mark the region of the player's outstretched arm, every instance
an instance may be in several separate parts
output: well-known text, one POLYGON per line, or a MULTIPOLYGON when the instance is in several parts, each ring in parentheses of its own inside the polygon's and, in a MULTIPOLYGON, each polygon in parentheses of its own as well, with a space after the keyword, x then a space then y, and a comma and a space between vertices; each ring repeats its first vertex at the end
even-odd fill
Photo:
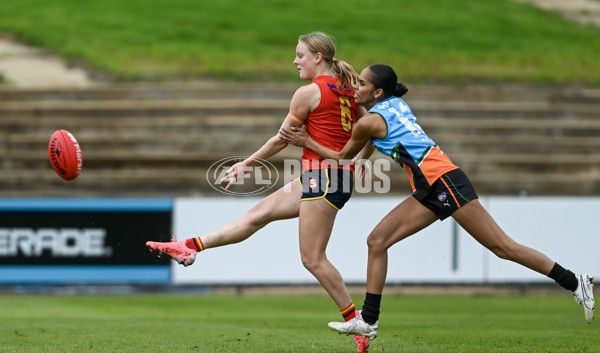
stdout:
MULTIPOLYGON (((300 88, 295 92, 290 104, 290 111, 286 116, 280 128, 281 129, 301 128, 309 113, 313 107, 315 101, 318 102, 320 98, 320 92, 318 86, 311 84, 300 88)), ((277 134, 268 140, 265 144, 249 157, 242 161, 235 164, 225 172, 225 177, 221 179, 221 182, 229 182, 225 189, 229 189, 233 183, 243 178, 244 174, 247 170, 261 161, 272 157, 287 147, 288 143, 279 136, 281 135, 277 134)))

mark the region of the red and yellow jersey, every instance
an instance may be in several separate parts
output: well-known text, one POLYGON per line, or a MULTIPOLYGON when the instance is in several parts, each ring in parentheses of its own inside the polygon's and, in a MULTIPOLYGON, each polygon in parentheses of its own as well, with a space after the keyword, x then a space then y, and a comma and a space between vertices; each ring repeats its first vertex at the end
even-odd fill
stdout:
MULTIPOLYGON (((356 121, 357 105, 354 98, 355 92, 346 85, 342 84, 338 77, 326 76, 320 76, 311 82, 318 85, 321 94, 321 98, 318 107, 308 114, 308 116, 304 123, 307 132, 309 136, 324 147, 340 152, 351 137, 352 129, 356 121)), ((328 167, 322 162, 322 157, 313 151, 305 147, 303 151, 302 160, 302 166, 303 170, 328 167)))

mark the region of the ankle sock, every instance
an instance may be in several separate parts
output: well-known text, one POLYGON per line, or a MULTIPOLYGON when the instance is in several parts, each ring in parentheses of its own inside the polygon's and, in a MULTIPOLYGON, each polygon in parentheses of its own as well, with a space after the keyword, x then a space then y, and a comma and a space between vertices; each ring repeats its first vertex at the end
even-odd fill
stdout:
POLYGON ((362 310, 361 315, 366 323, 371 324, 371 325, 378 321, 380 310, 380 306, 382 295, 378 294, 368 293, 367 291, 366 295, 362 310))
POLYGON ((345 308, 340 310, 340 312, 342 316, 346 322, 354 318, 355 318, 356 314, 355 306, 353 302, 352 302, 345 308))
POLYGON ((205 248, 200 238, 201 237, 195 237, 193 238, 187 239, 185 240, 185 244, 188 248, 193 250, 199 252, 205 249, 205 248))
POLYGON ((576 275, 572 272, 564 268, 557 263, 556 262, 550 273, 548 277, 556 281, 560 285, 564 288, 573 292, 577 289, 578 285, 578 281, 576 275))

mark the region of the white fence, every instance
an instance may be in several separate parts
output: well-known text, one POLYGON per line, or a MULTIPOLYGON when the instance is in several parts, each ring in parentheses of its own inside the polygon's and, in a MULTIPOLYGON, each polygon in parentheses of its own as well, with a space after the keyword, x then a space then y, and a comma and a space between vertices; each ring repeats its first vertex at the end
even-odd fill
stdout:
MULTIPOLYGON (((546 197, 483 197, 479 200, 507 233, 518 242, 539 250, 575 273, 585 272, 600 275, 600 231, 598 226, 600 215, 600 198, 546 197)), ((388 282, 438 283, 535 282, 551 281, 546 277, 514 263, 500 259, 479 244, 449 218, 442 222, 438 221, 426 229, 393 246, 389 251, 388 282)), ((208 250, 198 254, 195 265, 186 268, 173 264, 173 282, 178 284, 227 283, 316 283, 315 279, 301 264, 298 247, 297 219, 271 223, 242 243, 208 250)), ((328 258, 338 269, 347 282, 362 283, 366 282, 367 249, 366 238, 370 231, 384 215, 405 197, 353 197, 338 215, 328 249, 328 258)), ((261 198, 234 197, 182 199, 175 199, 173 230, 180 239, 205 234, 237 219, 258 202, 261 198)))

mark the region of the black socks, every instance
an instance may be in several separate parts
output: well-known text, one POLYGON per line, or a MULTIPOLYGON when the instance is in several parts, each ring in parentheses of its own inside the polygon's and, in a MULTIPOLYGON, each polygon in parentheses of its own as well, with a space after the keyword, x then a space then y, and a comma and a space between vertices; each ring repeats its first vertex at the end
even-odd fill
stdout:
POLYGON ((575 274, 569 270, 567 270, 561 266, 556 262, 550 273, 548 277, 556 281, 560 285, 564 288, 572 292, 576 290, 578 286, 578 282, 577 278, 575 274))
MULTIPOLYGON (((370 293, 367 292, 362 309, 361 316, 365 322, 371 325, 378 321, 380 312, 380 306, 382 295, 370 293)), ((548 276, 550 278, 557 282, 562 287, 572 292, 576 290, 578 286, 578 281, 576 275, 572 272, 564 268, 555 262, 554 266, 548 276)))
POLYGON ((380 310, 380 306, 382 295, 380 294, 373 294, 367 292, 366 295, 361 314, 365 322, 371 325, 378 321, 380 310))

